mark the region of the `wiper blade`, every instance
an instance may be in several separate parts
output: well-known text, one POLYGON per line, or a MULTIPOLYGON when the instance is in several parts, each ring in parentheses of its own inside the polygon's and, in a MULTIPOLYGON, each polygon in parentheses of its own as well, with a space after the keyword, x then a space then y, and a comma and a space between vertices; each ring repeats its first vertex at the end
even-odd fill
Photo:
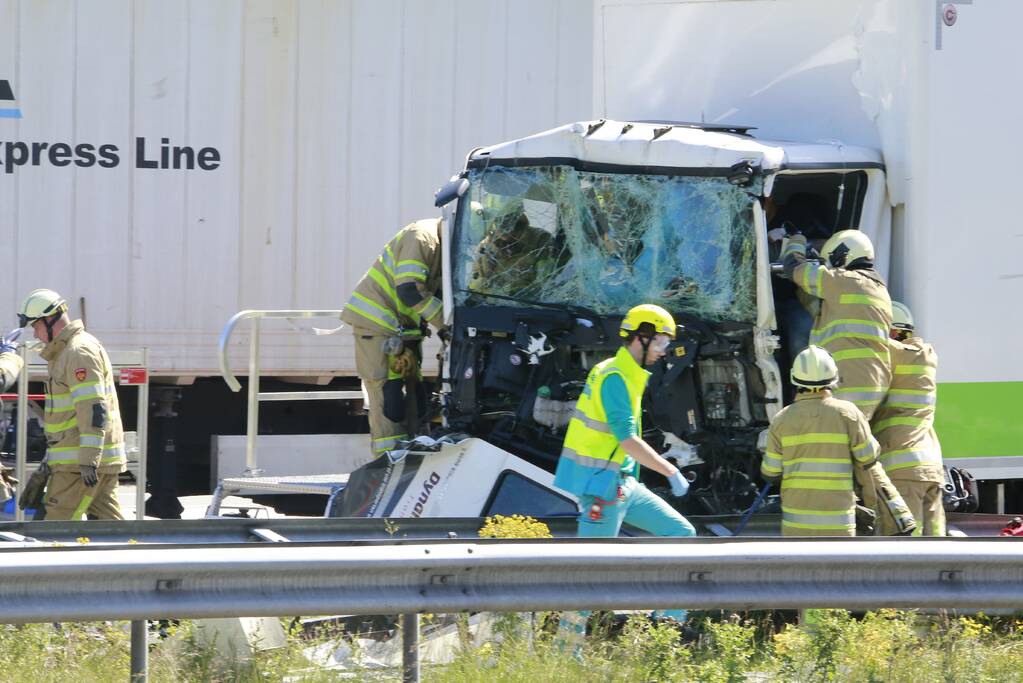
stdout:
POLYGON ((593 310, 586 307, 573 304, 538 301, 524 298, 466 289, 459 289, 458 292, 490 298, 514 302, 539 307, 565 311, 577 316, 583 317, 595 321, 605 317, 593 310))

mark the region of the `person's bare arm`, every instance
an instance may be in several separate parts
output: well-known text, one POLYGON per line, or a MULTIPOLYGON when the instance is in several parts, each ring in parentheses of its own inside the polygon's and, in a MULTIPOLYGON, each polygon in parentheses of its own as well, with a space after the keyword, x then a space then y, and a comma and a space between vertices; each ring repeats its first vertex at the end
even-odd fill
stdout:
POLYGON ((642 465, 651 469, 667 477, 673 476, 679 470, 659 454, 643 440, 637 436, 632 436, 620 442, 620 448, 642 465))

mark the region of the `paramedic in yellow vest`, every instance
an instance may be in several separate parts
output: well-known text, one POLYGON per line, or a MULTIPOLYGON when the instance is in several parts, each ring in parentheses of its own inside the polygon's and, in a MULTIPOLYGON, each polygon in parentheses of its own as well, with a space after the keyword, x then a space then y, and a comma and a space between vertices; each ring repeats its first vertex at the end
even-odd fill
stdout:
POLYGON ((871 427, 881 446, 880 461, 919 523, 918 533, 930 536, 944 536, 946 532, 943 498, 944 471, 940 445, 933 426, 936 397, 937 356, 931 345, 914 335, 914 322, 910 308, 893 300, 893 320, 890 340, 893 376, 889 391, 874 417, 871 427))
POLYGON ((580 500, 579 537, 617 537, 623 521, 658 536, 694 536, 696 530, 682 515, 638 481, 641 464, 665 476, 675 496, 684 496, 688 490, 688 482, 678 469, 660 455, 642 439, 641 412, 642 399, 650 373, 644 368, 662 358, 676 333, 676 325, 671 315, 660 306, 645 304, 631 308, 620 325, 622 343, 615 356, 595 365, 591 370, 568 427, 555 475, 555 486, 576 495, 580 500))
POLYGON ((869 420, 887 392, 891 377, 890 361, 887 341, 891 320, 891 300, 884 280, 873 267, 874 249, 868 237, 858 230, 843 230, 833 234, 821 247, 822 264, 806 261, 806 238, 800 233, 788 235, 782 250, 784 272, 800 289, 822 301, 810 337, 810 344, 821 347, 829 352, 838 366, 839 378, 834 397, 854 402, 869 420))
MULTIPOLYGON (((663 357, 677 330, 673 317, 660 306, 645 304, 630 309, 620 325, 622 344, 614 356, 592 367, 569 424, 556 471, 554 485, 579 498, 578 536, 583 537, 616 537, 624 522, 658 536, 695 536, 695 527, 677 511, 639 482, 639 465, 645 465, 665 476, 675 497, 687 495, 689 483, 677 468, 660 455, 642 439, 642 399, 650 374, 645 368, 663 357)), ((579 657, 590 611, 564 612, 559 621, 558 643, 563 647, 571 647, 575 656, 579 657)), ((686 611, 677 610, 657 611, 656 616, 684 621, 686 611)))
POLYGON ((31 325, 36 338, 45 345, 40 354, 48 365, 44 432, 48 443, 46 461, 52 471, 45 498, 46 520, 80 520, 86 513, 102 520, 124 519, 117 498, 118 475, 126 469, 122 427, 112 369, 108 356, 99 341, 85 330, 81 320, 69 321, 66 302, 55 291, 37 288, 27 296, 20 310, 19 323, 22 327, 31 325))
POLYGON ((427 324, 444 331, 442 300, 438 296, 441 284, 441 258, 440 219, 425 219, 406 226, 387 245, 356 287, 340 318, 352 327, 355 343, 356 368, 368 395, 372 454, 378 455, 397 446, 397 441, 414 437, 426 403, 421 381, 421 341, 427 324))
MULTIPOLYGON (((850 402, 833 397, 831 390, 838 380, 839 370, 831 355, 823 348, 812 345, 797 355, 789 376, 797 392, 795 402, 779 411, 770 424, 766 451, 761 466, 761 474, 768 481, 781 481, 782 536, 856 536, 854 470, 877 468, 878 445, 863 414, 850 402)), ((910 529, 913 521, 902 518, 903 528, 910 529)))

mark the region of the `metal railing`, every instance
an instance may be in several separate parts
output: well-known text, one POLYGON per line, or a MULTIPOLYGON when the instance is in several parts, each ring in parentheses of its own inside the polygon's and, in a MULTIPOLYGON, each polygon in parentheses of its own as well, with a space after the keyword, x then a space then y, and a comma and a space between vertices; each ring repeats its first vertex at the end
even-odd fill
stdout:
MULTIPOLYGON (((245 319, 253 321, 250 336, 248 367, 246 464, 245 476, 258 476, 257 446, 259 403, 263 401, 320 400, 339 400, 362 399, 362 391, 312 391, 290 392, 260 392, 260 346, 261 320, 267 318, 290 319, 330 318, 339 319, 342 310, 244 310, 234 315, 223 328, 219 342, 219 362, 221 375, 231 390, 237 393, 241 388, 241 384, 230 369, 228 355, 228 348, 231 336, 237 324, 245 319)), ((329 330, 313 328, 313 332, 320 335, 333 334, 339 331, 343 325, 329 330)))
POLYGON ((252 543, 212 547, 134 546, 115 548, 0 547, 3 580, 0 584, 0 622, 14 623, 110 619, 197 618, 310 614, 401 614, 429 612, 684 608, 697 609, 822 608, 1023 608, 1023 544, 1012 538, 956 539, 697 539, 555 539, 544 541, 363 543, 328 544, 252 543))

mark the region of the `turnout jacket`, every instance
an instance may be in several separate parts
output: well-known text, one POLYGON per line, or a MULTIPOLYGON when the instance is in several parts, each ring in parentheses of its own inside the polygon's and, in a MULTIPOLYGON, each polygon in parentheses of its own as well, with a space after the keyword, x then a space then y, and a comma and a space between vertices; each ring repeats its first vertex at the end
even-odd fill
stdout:
POLYGON ((798 394, 794 403, 779 411, 770 424, 766 451, 762 462, 761 473, 767 481, 781 479, 782 525, 783 535, 842 536, 855 536, 854 467, 869 467, 875 463, 879 448, 862 413, 852 403, 832 397, 831 391, 823 391, 798 394))
POLYGON ((353 327, 388 336, 398 334, 406 338, 422 337, 421 320, 439 328, 443 325, 443 304, 436 295, 441 283, 440 219, 424 219, 405 227, 385 246, 383 251, 357 285, 343 311, 341 319, 353 327), (419 301, 411 306, 402 301, 398 289, 407 284, 413 284, 419 293, 419 301))
POLYGON ((17 353, 11 352, 0 353, 0 390, 5 391, 13 387, 23 367, 23 362, 21 358, 17 353))
POLYGON ((872 421, 872 428, 881 446, 880 460, 892 480, 943 482, 944 478, 940 445, 933 426, 936 403, 936 386, 937 356, 932 346, 916 336, 902 342, 890 339, 893 375, 890 389, 872 421))
POLYGON ((99 341, 85 330, 82 322, 77 320, 68 324, 53 341, 47 344, 40 355, 48 362, 49 376, 46 383, 45 430, 47 441, 47 462, 54 471, 78 471, 81 465, 97 466, 101 474, 124 472, 126 465, 122 426, 112 369, 108 356, 99 341))
POLYGON ((839 383, 835 392, 835 397, 853 402, 869 419, 887 392, 891 377, 888 335, 892 320, 891 300, 882 276, 872 269, 852 270, 832 268, 805 259, 806 240, 803 235, 793 235, 786 240, 782 255, 786 272, 799 289, 822 301, 810 337, 810 344, 820 346, 832 355, 839 369, 839 383))

